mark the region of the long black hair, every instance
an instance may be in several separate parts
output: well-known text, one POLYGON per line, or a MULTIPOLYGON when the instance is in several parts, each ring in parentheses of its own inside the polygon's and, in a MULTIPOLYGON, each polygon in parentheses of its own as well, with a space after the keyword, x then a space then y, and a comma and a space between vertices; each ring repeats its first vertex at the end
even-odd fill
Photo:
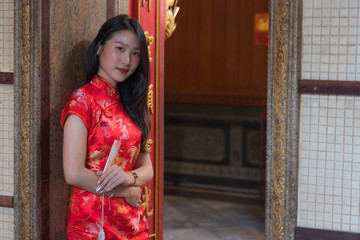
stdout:
POLYGON ((133 32, 137 35, 140 45, 140 62, 138 67, 134 73, 127 79, 124 82, 118 83, 118 90, 122 104, 128 113, 130 117, 142 130, 141 149, 142 152, 146 151, 146 142, 150 133, 151 125, 150 115, 147 104, 147 94, 149 83, 149 58, 146 38, 143 30, 139 23, 134 19, 125 14, 121 14, 108 20, 103 24, 95 38, 88 49, 86 63, 87 61, 87 81, 90 82, 93 77, 97 74, 99 67, 99 59, 97 52, 100 45, 104 46, 108 40, 112 37, 115 32, 123 30, 129 30, 133 32))

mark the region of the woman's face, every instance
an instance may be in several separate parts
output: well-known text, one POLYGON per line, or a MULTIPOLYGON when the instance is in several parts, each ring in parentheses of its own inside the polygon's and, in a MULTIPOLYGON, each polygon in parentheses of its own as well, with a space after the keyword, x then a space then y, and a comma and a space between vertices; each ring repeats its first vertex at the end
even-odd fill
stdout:
POLYGON ((137 36, 134 32, 127 30, 122 30, 114 33, 112 37, 108 39, 104 46, 100 45, 97 52, 99 56, 99 68, 97 74, 104 78, 111 84, 116 88, 117 87, 117 83, 125 81, 126 79, 134 73, 138 66, 140 61, 140 45, 137 36))

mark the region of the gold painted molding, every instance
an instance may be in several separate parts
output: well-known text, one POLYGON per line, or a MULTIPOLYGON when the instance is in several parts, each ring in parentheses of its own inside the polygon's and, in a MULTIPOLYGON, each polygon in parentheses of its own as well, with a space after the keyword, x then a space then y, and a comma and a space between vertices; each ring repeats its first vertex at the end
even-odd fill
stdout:
POLYGON ((20 159, 20 202, 20 224, 21 228, 20 239, 31 239, 31 222, 30 185, 31 178, 30 177, 30 96, 31 56, 30 29, 30 0, 21 0, 21 55, 20 78, 20 85, 21 91, 20 95, 21 107, 20 115, 21 123, 20 127, 21 131, 20 144, 21 148, 20 159))
POLYGON ((149 34, 146 30, 144 33, 146 38, 147 46, 148 44, 148 50, 149 60, 150 64, 152 62, 151 51, 151 45, 153 44, 154 38, 153 36, 149 36, 149 34))
POLYGON ((152 115, 154 111, 153 110, 153 84, 150 84, 148 88, 147 99, 147 104, 150 114, 152 115))
POLYGON ((299 97, 298 86, 300 78, 300 52, 301 46, 300 41, 301 37, 301 0, 270 0, 270 29, 268 69, 267 134, 266 187, 266 224, 265 239, 272 240, 294 240, 297 214, 297 189, 296 187, 297 181, 298 147, 299 97))
POLYGON ((165 12, 166 10, 165 17, 165 38, 168 39, 172 34, 175 31, 176 27, 175 19, 180 9, 181 8, 177 6, 178 0, 165 0, 165 12))
POLYGON ((160 201, 160 188, 161 190, 160 181, 160 174, 159 168, 162 164, 160 157, 160 142, 159 138, 161 138, 159 128, 160 127, 159 120, 160 116, 161 118, 160 109, 160 101, 159 103, 160 93, 159 89, 160 81, 160 72, 163 71, 159 68, 163 65, 160 64, 160 30, 161 22, 160 24, 161 12, 160 14, 161 5, 160 0, 156 0, 156 30, 155 45, 156 49, 155 64, 155 102, 156 106, 155 113, 155 150, 154 148, 155 154, 155 174, 154 178, 155 182, 154 206, 155 210, 155 233, 149 236, 149 238, 154 238, 155 240, 159 240, 159 235, 162 235, 162 233, 159 233, 160 227, 163 223, 163 221, 160 222, 160 218, 159 209, 161 207, 159 203, 160 201))
POLYGON ((286 176, 287 172, 286 165, 286 153, 285 149, 286 143, 286 130, 287 98, 288 100, 287 91, 287 85, 288 77, 287 73, 288 61, 288 49, 289 37, 288 30, 289 26, 288 22, 289 14, 289 0, 283 0, 279 2, 278 9, 277 24, 276 33, 278 45, 276 51, 277 61, 276 61, 275 84, 275 123, 273 131, 274 131, 274 170, 273 174, 274 184, 273 189, 274 199, 272 207, 273 214, 272 221, 273 219, 274 239, 284 239, 285 231, 285 206, 286 176))
POLYGON ((142 206, 144 210, 146 217, 151 217, 153 215, 154 211, 154 209, 149 210, 150 206, 149 208, 149 204, 151 197, 151 190, 149 189, 145 186, 143 189, 144 193, 143 192, 142 199, 143 203, 142 206))
POLYGON ((150 153, 151 151, 151 145, 153 144, 153 140, 152 139, 148 139, 146 142, 146 151, 150 153))
POLYGON ((145 1, 148 1, 148 12, 151 12, 151 0, 142 0, 142 5, 143 7, 145 5, 145 1))

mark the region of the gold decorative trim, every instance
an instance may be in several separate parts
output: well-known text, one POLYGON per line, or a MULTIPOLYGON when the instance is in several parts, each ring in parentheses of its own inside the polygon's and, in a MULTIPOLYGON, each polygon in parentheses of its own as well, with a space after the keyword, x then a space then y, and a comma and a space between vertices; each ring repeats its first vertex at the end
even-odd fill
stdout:
POLYGON ((146 37, 146 41, 148 46, 148 48, 149 62, 152 62, 151 51, 151 45, 153 44, 154 38, 153 36, 149 36, 149 33, 147 31, 145 32, 144 33, 146 37))
POLYGON ((31 231, 30 195, 30 118, 30 96, 31 56, 30 29, 30 0, 21 0, 21 55, 20 78, 20 91, 21 93, 20 97, 21 105, 20 116, 21 126, 20 125, 21 132, 20 143, 21 149, 20 158, 20 200, 21 202, 20 213, 21 239, 31 239, 30 229, 31 231))
POLYGON ((146 1, 148 1, 148 12, 151 12, 151 0, 142 0, 142 7, 144 7, 146 1))
POLYGON ((153 144, 153 140, 152 139, 148 139, 146 142, 146 151, 150 153, 151 151, 151 145, 153 144))
POLYGON ((165 12, 166 10, 165 17, 165 38, 168 39, 172 34, 175 31, 176 27, 175 19, 180 9, 181 8, 177 6, 178 0, 166 0, 165 7, 165 12))
POLYGON ((267 138, 266 183, 266 231, 265 238, 271 240, 294 240, 297 215, 297 190, 298 150, 299 144, 298 140, 299 112, 299 92, 301 44, 301 12, 302 0, 270 0, 270 33, 268 67, 268 77, 267 138))
POLYGON ((150 112, 150 114, 153 114, 153 84, 150 84, 148 90, 147 98, 147 102, 148 108, 150 112))
POLYGON ((154 237, 157 240, 159 239, 159 228, 160 224, 159 208, 164 206, 159 206, 160 190, 159 176, 160 154, 160 145, 159 136, 160 138, 159 129, 159 116, 160 118, 159 109, 159 95, 160 73, 159 75, 160 69, 160 16, 161 18, 160 9, 160 0, 156 0, 156 45, 155 78, 155 91, 156 96, 155 100, 156 108, 155 120, 156 124, 155 133, 155 170, 156 168, 155 175, 155 206, 155 233, 150 237, 154 237))
POLYGON ((143 188, 144 192, 142 196, 142 200, 143 202, 142 206, 144 210, 146 217, 151 217, 153 215, 154 211, 154 209, 149 210, 149 205, 151 193, 151 192, 150 188, 149 190, 146 186, 143 188))
POLYGON ((277 44, 276 53, 275 91, 274 98, 275 96, 274 132, 274 162, 273 177, 274 181, 273 192, 273 203, 272 207, 273 215, 272 217, 274 233, 274 239, 285 239, 285 220, 286 214, 285 210, 286 184, 286 154, 285 150, 286 142, 286 131, 287 123, 286 125, 287 113, 287 85, 288 77, 287 73, 288 61, 288 47, 289 37, 288 32, 289 26, 288 22, 289 16, 289 0, 282 0, 278 2, 278 11, 276 27, 276 40, 277 44))

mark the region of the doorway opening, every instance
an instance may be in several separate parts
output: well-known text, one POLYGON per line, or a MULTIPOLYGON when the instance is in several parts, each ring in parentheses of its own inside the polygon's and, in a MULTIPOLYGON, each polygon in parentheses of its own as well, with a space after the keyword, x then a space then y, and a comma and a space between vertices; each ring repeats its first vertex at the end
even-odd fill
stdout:
MULTIPOLYGON (((267 50, 268 0, 247 1, 229 0, 224 1, 208 0, 193 1, 189 0, 179 1, 180 11, 176 18, 177 26, 175 32, 165 43, 165 77, 164 81, 165 91, 165 131, 164 183, 165 201, 164 209, 165 237, 166 227, 167 207, 175 212, 177 202, 191 202, 197 205, 206 205, 203 201, 214 200, 229 204, 257 205, 262 213, 257 215, 262 223, 264 222, 265 131, 267 78, 267 50)), ((187 205, 179 204, 181 209, 192 209, 187 205)), ((262 236, 258 239, 263 239, 264 225, 262 225, 262 236)), ((193 213, 198 211, 188 210, 193 213)))

